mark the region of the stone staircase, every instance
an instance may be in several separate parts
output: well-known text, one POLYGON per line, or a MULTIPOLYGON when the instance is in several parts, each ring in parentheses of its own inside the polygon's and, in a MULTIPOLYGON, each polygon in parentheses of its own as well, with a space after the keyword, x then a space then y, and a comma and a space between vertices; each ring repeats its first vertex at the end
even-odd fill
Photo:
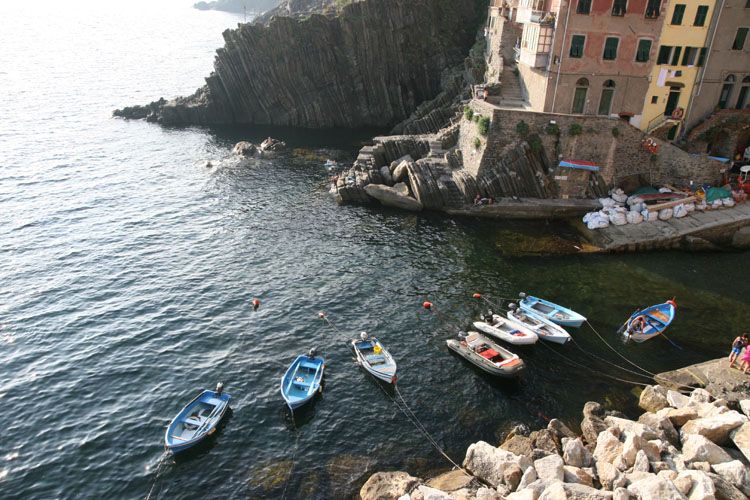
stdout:
POLYGON ((523 92, 520 81, 519 76, 514 73, 515 65, 508 64, 504 66, 501 78, 501 83, 500 98, 498 105, 502 107, 517 108, 525 108, 527 104, 524 98, 523 92))

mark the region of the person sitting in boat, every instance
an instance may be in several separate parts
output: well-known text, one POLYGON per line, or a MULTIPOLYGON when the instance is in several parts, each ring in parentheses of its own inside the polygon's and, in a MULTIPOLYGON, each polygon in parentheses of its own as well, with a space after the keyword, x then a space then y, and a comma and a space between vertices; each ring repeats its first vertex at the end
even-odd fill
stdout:
POLYGON ((640 334, 644 333, 646 326, 647 326, 645 318, 642 316, 638 316, 632 320, 630 326, 630 334, 640 334))
POLYGON ((494 315, 492 310, 488 310, 487 314, 484 316, 484 320, 487 324, 491 325, 494 323, 494 319, 493 317, 494 315))
POLYGON ((740 336, 737 336, 733 341, 729 358, 729 367, 732 368, 737 358, 742 351, 743 347, 747 347, 750 343, 748 338, 748 334, 744 334, 740 336))

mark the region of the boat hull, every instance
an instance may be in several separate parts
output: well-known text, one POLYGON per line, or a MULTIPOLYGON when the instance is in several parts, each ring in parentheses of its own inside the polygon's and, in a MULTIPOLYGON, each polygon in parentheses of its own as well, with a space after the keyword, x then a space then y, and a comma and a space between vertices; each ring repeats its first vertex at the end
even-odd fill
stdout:
POLYGON ((325 362, 324 358, 318 356, 314 357, 310 357, 306 355, 300 355, 291 364, 281 379, 280 390, 282 397, 289 408, 293 411, 307 404, 314 399, 315 395, 323 390, 321 384, 325 366, 325 362))
POLYGON ((525 318, 520 317, 516 312, 508 310, 507 317, 512 320, 522 324, 536 333, 540 340, 561 344, 564 344, 571 340, 571 336, 565 329, 541 316, 536 315, 523 310, 525 318))
POLYGON ((527 296, 519 301, 520 308, 526 312, 540 316, 558 325, 576 328, 580 328, 587 319, 575 311, 537 297, 527 296))
POLYGON ((367 372, 380 381, 390 384, 396 383, 397 377, 397 365, 391 354, 382 345, 375 337, 364 340, 352 339, 351 344, 357 358, 357 363, 367 372), (376 345, 379 347, 378 353, 373 352, 376 345))
POLYGON ((493 315, 493 320, 497 326, 491 325, 484 321, 479 321, 473 322, 473 327, 483 333, 491 336, 499 340, 515 345, 530 345, 536 343, 539 339, 536 333, 522 325, 497 315, 493 315))
POLYGON ((198 445, 214 433, 227 412, 231 398, 230 394, 205 390, 184 407, 170 423, 165 433, 165 448, 174 454, 183 452, 198 445), (206 416, 202 415, 210 408, 210 412, 206 416), (196 413, 200 415, 196 417, 196 413))
POLYGON ((639 343, 641 343, 662 334, 669 327, 675 316, 676 310, 674 302, 669 301, 664 303, 655 305, 635 312, 629 318, 620 329, 625 339, 639 343), (639 317, 644 318, 646 327, 641 331, 637 331, 634 327, 634 320, 639 317))
MULTIPOLYGON (((495 377, 509 379, 517 378, 524 370, 525 366, 522 360, 516 356, 512 363, 509 363, 503 366, 497 366, 483 358, 454 338, 446 341, 447 347, 465 360, 486 373, 495 377)), ((496 347, 500 347, 495 344, 496 347)))

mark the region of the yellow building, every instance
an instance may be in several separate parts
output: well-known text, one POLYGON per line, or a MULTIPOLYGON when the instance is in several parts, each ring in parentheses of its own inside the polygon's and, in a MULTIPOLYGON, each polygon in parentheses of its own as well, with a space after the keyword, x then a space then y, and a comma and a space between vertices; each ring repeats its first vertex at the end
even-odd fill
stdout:
POLYGON ((646 132, 654 132, 661 127, 667 129, 667 138, 672 139, 676 137, 683 124, 682 119, 689 108, 699 68, 705 63, 708 43, 708 34, 715 6, 715 0, 676 0, 669 3, 660 38, 657 58, 650 75, 648 92, 645 97, 640 129, 646 132))

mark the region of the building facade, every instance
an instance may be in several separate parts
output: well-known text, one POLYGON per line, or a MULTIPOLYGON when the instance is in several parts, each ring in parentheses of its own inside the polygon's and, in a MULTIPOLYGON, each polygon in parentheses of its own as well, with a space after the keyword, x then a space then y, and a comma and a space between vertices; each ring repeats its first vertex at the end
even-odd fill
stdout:
POLYGON ((706 62, 709 28, 713 18, 715 4, 714 0, 677 0, 668 4, 658 45, 656 60, 649 76, 649 86, 644 100, 642 116, 638 121, 633 123, 646 132, 653 132, 660 128, 666 128, 666 138, 673 139, 681 132, 686 114, 690 111, 693 95, 700 71, 706 62))

